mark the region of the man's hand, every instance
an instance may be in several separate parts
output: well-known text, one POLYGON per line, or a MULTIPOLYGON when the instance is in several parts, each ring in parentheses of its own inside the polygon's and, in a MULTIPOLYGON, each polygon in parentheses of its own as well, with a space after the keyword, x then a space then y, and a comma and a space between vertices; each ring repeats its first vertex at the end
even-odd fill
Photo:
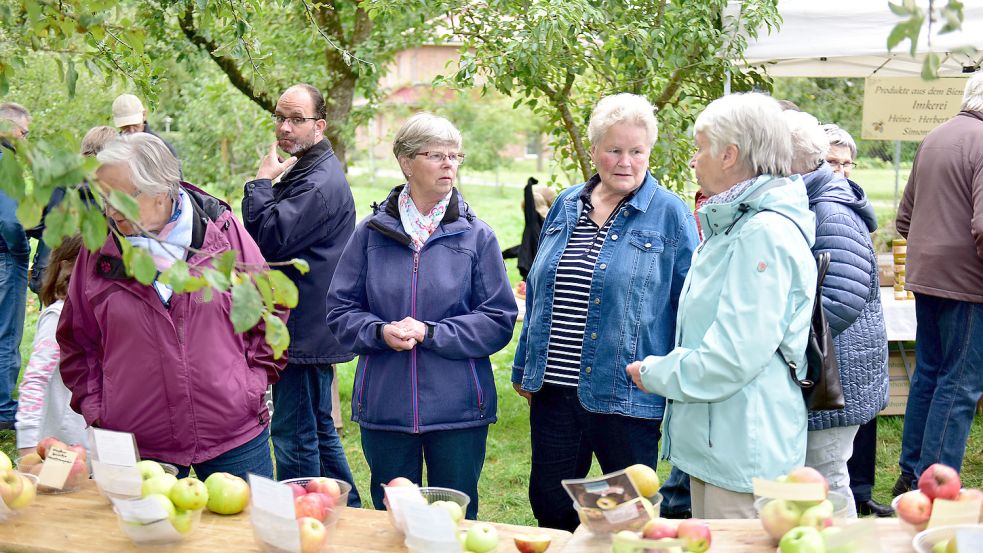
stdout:
POLYGON ((642 361, 637 361, 630 364, 626 367, 626 371, 629 375, 637 387, 644 392, 648 392, 643 385, 640 372, 642 367, 642 361))
POLYGON ((521 396, 527 400, 527 405, 531 406, 532 393, 521 388, 521 384, 513 383, 513 387, 516 392, 521 396))
POLYGON ((410 337, 414 339, 418 343, 422 342, 426 339, 427 328, 426 324, 411 317, 407 317, 402 320, 394 323, 392 323, 402 330, 410 337))
POLYGON ((409 333, 398 327, 396 323, 390 323, 383 326, 382 332, 385 343, 392 349, 396 351, 407 351, 413 349, 418 341, 409 336, 409 333))
POLYGON ((256 175, 256 179, 268 179, 273 180, 282 174, 297 162, 297 158, 293 156, 283 161, 276 152, 277 142, 272 143, 269 152, 261 160, 260 166, 256 175))

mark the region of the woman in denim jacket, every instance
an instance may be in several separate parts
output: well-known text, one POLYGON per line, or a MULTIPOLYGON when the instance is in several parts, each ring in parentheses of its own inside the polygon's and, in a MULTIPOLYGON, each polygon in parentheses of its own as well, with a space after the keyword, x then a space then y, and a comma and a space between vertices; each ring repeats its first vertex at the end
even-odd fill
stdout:
POLYGON ((532 448, 532 464, 529 493, 533 512, 541 526, 574 530, 579 520, 561 484, 562 479, 586 477, 595 454, 603 471, 611 472, 640 462, 655 468, 664 398, 642 393, 624 372, 624 365, 648 355, 663 355, 672 349, 678 298, 697 242, 695 220, 683 200, 660 185, 647 171, 652 146, 658 134, 653 106, 639 95, 619 94, 603 98, 594 109, 589 126, 592 159, 598 171, 589 181, 565 190, 554 203, 545 222, 538 253, 529 274, 526 300, 527 324, 523 325, 514 360, 512 382, 517 392, 529 401, 532 448))

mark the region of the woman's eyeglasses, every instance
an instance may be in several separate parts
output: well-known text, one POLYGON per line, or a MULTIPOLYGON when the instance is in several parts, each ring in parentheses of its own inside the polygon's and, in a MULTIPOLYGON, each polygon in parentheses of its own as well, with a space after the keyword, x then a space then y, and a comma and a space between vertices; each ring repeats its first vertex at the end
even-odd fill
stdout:
POLYGON ((425 151, 423 152, 418 152, 415 156, 425 156, 428 161, 435 163, 442 163, 445 159, 453 163, 460 165, 464 163, 465 153, 449 153, 425 151))

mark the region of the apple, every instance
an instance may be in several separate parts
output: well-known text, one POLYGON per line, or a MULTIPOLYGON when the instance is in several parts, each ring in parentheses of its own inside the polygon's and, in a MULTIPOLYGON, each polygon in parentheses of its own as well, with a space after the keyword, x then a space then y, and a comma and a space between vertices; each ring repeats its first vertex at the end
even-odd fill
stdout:
POLYGON ((666 538, 677 538, 677 530, 675 526, 666 519, 660 518, 656 518, 646 522, 642 529, 642 536, 644 539, 655 540, 666 538))
POLYGON ((957 471, 951 467, 936 462, 923 472, 919 478, 918 483, 918 489, 932 500, 937 499, 942 499, 953 500, 957 499, 960 493, 961 484, 959 475, 957 471))
POLYGON ((636 533, 629 530, 623 530, 615 534, 616 539, 612 548, 612 553, 636 553, 638 550, 638 546, 635 542, 641 541, 641 539, 636 533))
POLYGON ((307 483, 306 490, 309 493, 313 492, 322 493, 336 499, 341 496, 341 489, 339 483, 333 479, 324 477, 318 477, 307 483))
POLYGON ((46 458, 47 452, 51 449, 55 447, 67 449, 68 445, 54 437, 50 436, 42 439, 38 444, 36 448, 37 453, 42 459, 46 458))
POLYGON ((143 481, 141 491, 141 497, 146 497, 152 494, 159 494, 168 497, 172 489, 176 484, 177 478, 170 474, 165 474, 143 481))
POLYGON ((830 537, 842 532, 843 528, 835 526, 829 526, 820 531, 826 545, 826 553, 856 553, 855 545, 852 541, 846 544, 838 547, 830 547, 829 544, 830 537))
POLYGON ((832 502, 828 500, 825 500, 818 505, 808 508, 803 512, 799 522, 799 526, 809 526, 821 530, 827 527, 832 526, 834 509, 832 502))
POLYGON ((18 476, 22 479, 22 490, 20 494, 6 505, 12 509, 19 509, 29 504, 35 500, 36 496, 36 488, 34 480, 33 480, 22 474, 18 476))
POLYGON ((412 481, 407 478, 403 477, 398 477, 391 480, 386 486, 394 486, 398 487, 405 486, 417 486, 412 481))
MULTIPOLYGON (((646 549, 644 553, 685 553, 682 547, 673 545, 673 546, 658 547, 653 549, 646 549)), ((663 538, 655 541, 658 543, 670 542, 674 544, 679 542, 672 538, 663 538)))
POLYGON ((18 473, 11 469, 0 471, 0 497, 6 505, 9 505, 20 496, 23 490, 24 481, 18 473))
POLYGON ((18 470, 29 474, 38 475, 43 465, 43 460, 38 453, 30 453, 18 459, 18 470))
POLYGON ((213 513, 230 515, 242 512, 248 504, 250 493, 248 484, 241 478, 225 472, 218 472, 210 475, 205 481, 209 497, 206 508, 213 513))
POLYGON ((63 449, 77 453, 76 461, 81 460, 84 464, 87 458, 87 453, 86 448, 78 444, 74 444, 69 446, 63 449))
POLYGON ((551 536, 544 534, 521 534, 514 537, 514 542, 517 550, 521 553, 544 553, 549 547, 551 543, 551 536))
POLYGON ((89 468, 84 459, 81 459, 77 457, 73 464, 66 481, 66 486, 78 487, 83 481, 88 479, 89 475, 89 468))
POLYGON ((190 533, 194 525, 194 510, 176 509, 175 514, 170 520, 175 529, 182 534, 186 534, 190 533))
MULTIPOLYGON (((814 483, 821 484, 823 488, 823 492, 822 496, 824 500, 828 495, 829 487, 826 478, 817 470, 811 467, 803 466, 792 471, 787 475, 786 482, 793 483, 814 483)), ((820 501, 798 501, 800 508, 804 509, 819 504, 820 501)))
POLYGON ((702 553, 708 550, 711 545, 711 532, 708 524, 702 519, 692 518, 681 521, 677 528, 677 538, 684 541, 687 550, 693 553, 702 553))
POLYGON ((329 516, 334 509, 337 503, 336 499, 326 494, 318 492, 312 492, 305 495, 311 496, 315 498, 320 501, 322 505, 325 509, 329 516))
POLYGON ((779 549, 780 553, 826 553, 825 541, 818 529, 810 527, 795 527, 783 536, 779 543, 779 549))
POLYGON ((932 507, 932 500, 918 489, 904 493, 900 497, 897 504, 897 514, 904 521, 917 526, 927 523, 931 515, 932 507))
POLYGON ((776 543, 791 529, 798 526, 802 513, 795 502, 781 499, 774 499, 766 503, 759 514, 763 527, 768 535, 771 536, 776 543))
POLYGON ((161 465, 155 461, 149 460, 143 460, 136 463, 136 467, 144 481, 166 474, 166 473, 161 465))
POLYGON ((176 481, 169 493, 169 497, 174 504, 176 508, 183 510, 198 510, 202 509, 206 506, 208 499, 208 491, 203 482, 193 477, 187 477, 176 481))
POLYGON ((457 503, 453 501, 442 501, 438 500, 431 503, 431 506, 446 510, 450 515, 453 522, 457 525, 464 517, 464 512, 461 506, 457 503))
POLYGON ((947 553, 949 544, 952 539, 947 539, 938 542, 933 545, 931 551, 933 553, 947 553))
POLYGON ((474 553, 487 553, 496 549, 498 545, 498 533, 495 527, 490 524, 480 522, 475 524, 469 529, 465 545, 466 549, 474 553))
POLYGON ((288 486, 291 490, 293 494, 294 498, 296 498, 304 495, 307 493, 306 489, 298 484, 294 483, 289 483, 288 486))
POLYGON ((322 521, 326 518, 327 510, 321 500, 313 494, 308 494, 294 499, 295 513, 295 517, 299 519, 307 517, 313 518, 322 521))
POLYGON ((651 497, 658 493, 660 483, 656 471, 649 466, 644 464, 635 464, 626 468, 625 471, 631 481, 635 486, 641 496, 647 497, 651 497))
POLYGON ((155 494, 146 495, 145 499, 157 502, 163 508, 166 513, 167 518, 173 522, 176 516, 176 510, 173 504, 167 496, 163 494, 155 494))
POLYGON ((315 518, 309 517, 302 517, 298 521, 301 545, 301 553, 316 553, 320 551, 326 542, 328 537, 327 530, 323 523, 315 518))
POLYGON ((0 471, 4 470, 8 470, 13 468, 13 464, 7 454, 0 450, 0 471))

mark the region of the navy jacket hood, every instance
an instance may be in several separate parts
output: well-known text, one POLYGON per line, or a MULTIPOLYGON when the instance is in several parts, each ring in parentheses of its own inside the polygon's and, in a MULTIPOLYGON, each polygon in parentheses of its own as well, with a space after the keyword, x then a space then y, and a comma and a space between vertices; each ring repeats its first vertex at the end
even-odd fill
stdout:
POLYGON ((803 176, 809 200, 809 205, 812 209, 818 202, 831 202, 844 205, 856 213, 866 225, 869 232, 875 231, 878 226, 875 210, 861 187, 856 183, 847 179, 833 171, 829 164, 824 161, 822 165, 814 171, 803 176))

